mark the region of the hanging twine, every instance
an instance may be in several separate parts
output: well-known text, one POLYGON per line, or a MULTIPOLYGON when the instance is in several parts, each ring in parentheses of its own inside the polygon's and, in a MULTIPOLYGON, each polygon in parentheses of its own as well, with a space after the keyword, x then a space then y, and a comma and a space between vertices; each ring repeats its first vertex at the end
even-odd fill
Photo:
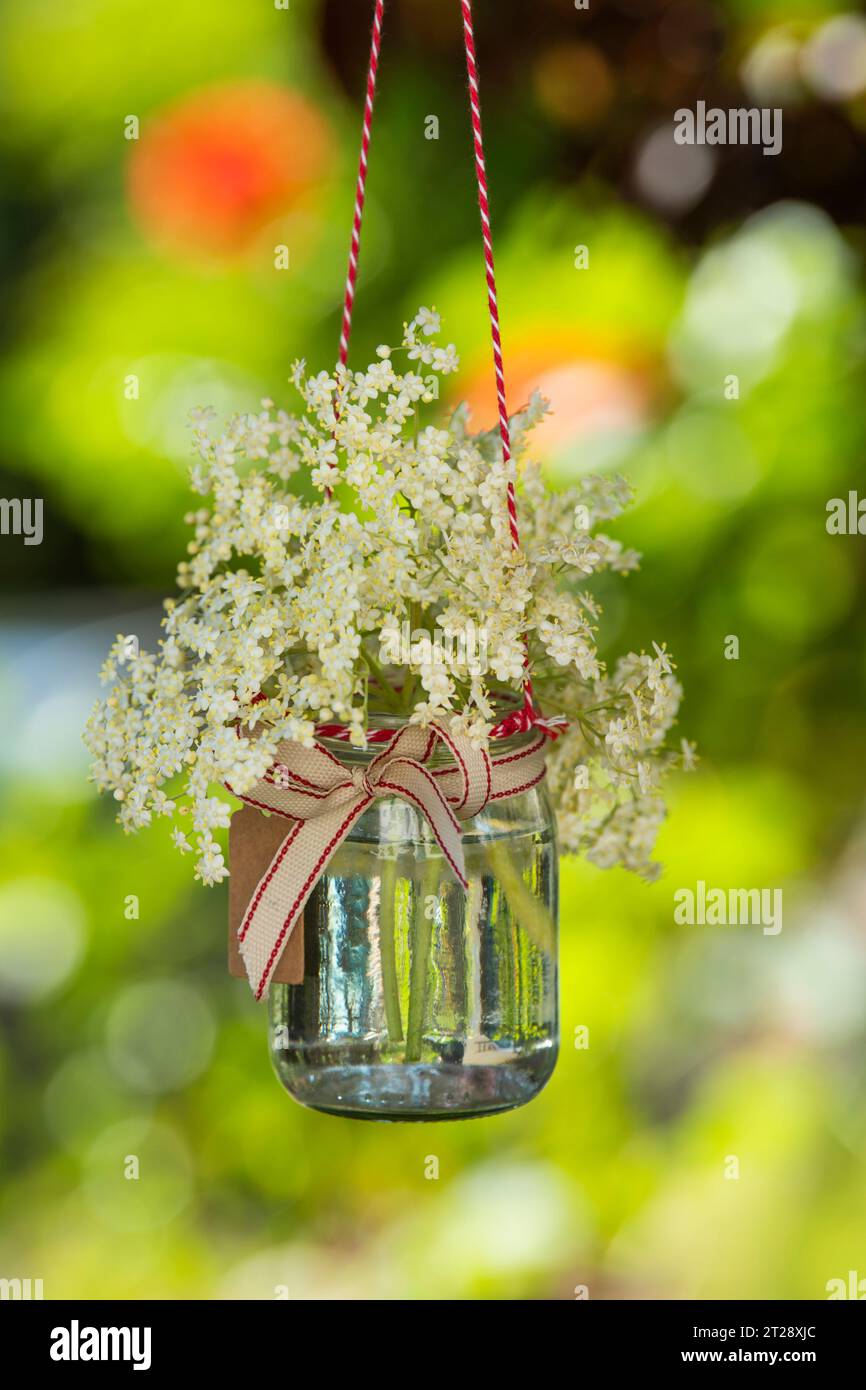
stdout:
MULTIPOLYGON (((461 5, 478 197, 481 219, 500 430, 504 464, 507 476, 506 498, 512 550, 516 555, 520 549, 510 425, 508 414, 486 167, 484 153, 478 65, 470 0, 460 0, 461 5)), ((356 293, 373 117, 382 38, 385 0, 376 0, 373 23, 352 234, 345 291, 339 358, 342 367, 347 365, 356 293)), ((521 707, 501 720, 491 732, 490 738, 500 738, 538 726, 555 738, 562 720, 544 720, 536 710, 527 654, 523 684, 523 702, 521 707)), ((347 738, 349 730, 339 725, 328 725, 317 730, 321 736, 347 738)), ((376 731, 381 739, 393 737, 390 731, 376 731)))
POLYGON ((361 147, 351 243, 346 284, 339 354, 339 360, 343 368, 347 365, 358 273, 362 225, 366 194, 369 155, 382 34, 385 0, 376 0, 369 61, 361 147))
POLYGON ((514 482, 511 476, 511 438, 505 388, 504 370, 486 168, 484 155, 478 70, 470 0, 461 0, 474 148, 475 163, 486 272, 493 353, 504 464, 509 474, 507 485, 507 498, 512 548, 518 552, 520 547, 514 482))

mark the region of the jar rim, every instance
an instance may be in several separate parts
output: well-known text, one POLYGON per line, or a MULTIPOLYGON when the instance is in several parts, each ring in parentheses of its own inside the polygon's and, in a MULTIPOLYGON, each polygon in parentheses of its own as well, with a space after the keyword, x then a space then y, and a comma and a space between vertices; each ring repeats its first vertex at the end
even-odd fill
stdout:
MULTIPOLYGON (((368 762, 385 750, 389 745, 381 743, 369 743, 363 748, 341 739, 325 736, 320 739, 322 746, 345 762, 354 763, 368 762)), ((534 736, 534 730, 530 728, 491 741, 489 745, 492 751, 512 752, 525 746, 534 736)), ((399 729, 406 726, 409 722, 405 717, 385 712, 369 712, 367 729, 399 729)), ((454 760, 447 743, 439 739, 429 759, 430 765, 439 766, 454 760)))

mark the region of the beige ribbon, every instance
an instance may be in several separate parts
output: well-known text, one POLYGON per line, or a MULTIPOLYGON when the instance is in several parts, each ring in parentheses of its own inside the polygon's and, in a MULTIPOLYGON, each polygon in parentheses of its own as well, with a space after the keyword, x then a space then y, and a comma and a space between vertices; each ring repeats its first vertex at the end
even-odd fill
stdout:
POLYGON ((266 995, 273 975, 308 898, 325 867, 365 810, 379 797, 399 797, 416 805, 428 822, 450 868, 465 890, 467 885, 460 823, 478 814, 489 802, 504 799, 536 785, 544 777, 547 736, 540 730, 527 746, 498 758, 437 726, 426 729, 411 724, 400 729, 386 749, 365 766, 348 767, 319 743, 309 748, 291 741, 278 745, 276 762, 250 793, 240 797, 246 804, 286 818, 292 825, 253 895, 238 932, 239 950, 257 1000, 266 995), (433 769, 427 766, 438 740, 448 745, 454 762, 433 769))

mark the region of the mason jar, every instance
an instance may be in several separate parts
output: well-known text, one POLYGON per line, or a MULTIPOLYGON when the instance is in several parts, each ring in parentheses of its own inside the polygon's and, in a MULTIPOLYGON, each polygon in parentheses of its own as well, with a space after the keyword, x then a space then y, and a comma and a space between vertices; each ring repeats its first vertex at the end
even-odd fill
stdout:
MULTIPOLYGON (((397 797, 378 798, 369 806, 329 863, 304 910, 304 983, 272 984, 269 996, 270 1048, 278 1078, 302 1105, 331 1114, 365 1119, 433 1121, 494 1114, 524 1104, 537 1095, 552 1074, 558 1053, 558 859, 552 810, 543 782, 510 798, 494 801, 462 825, 468 892, 453 877, 426 820, 414 804, 397 797)), ((324 741, 348 767, 368 763, 377 750, 360 750, 324 741)), ((531 733, 498 742, 495 755, 524 747, 531 733)), ((430 765, 446 763, 450 755, 442 744, 430 765)))

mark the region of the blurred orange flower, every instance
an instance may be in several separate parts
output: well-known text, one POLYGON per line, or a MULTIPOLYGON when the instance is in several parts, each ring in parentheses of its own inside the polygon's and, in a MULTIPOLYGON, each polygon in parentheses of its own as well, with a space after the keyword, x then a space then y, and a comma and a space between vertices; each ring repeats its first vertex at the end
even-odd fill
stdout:
MULTIPOLYGON (((608 339, 606 335, 591 335, 536 328, 524 334, 518 332, 513 347, 507 347, 506 372, 510 412, 519 409, 537 389, 551 402, 553 413, 543 421, 532 437, 536 452, 549 457, 582 438, 612 431, 636 432, 646 425, 659 389, 658 366, 627 343, 608 339)), ((491 365, 484 359, 469 370, 461 396, 470 406, 477 428, 491 428, 496 418, 496 398, 491 365)))
POLYGON ((272 219, 291 208, 306 191, 319 182, 332 164, 334 143, 329 123, 309 98, 295 91, 260 81, 202 89, 183 100, 154 121, 143 123, 140 141, 134 144, 128 172, 128 190, 132 210, 145 234, 157 244, 170 249, 229 258, 244 252, 272 219))

